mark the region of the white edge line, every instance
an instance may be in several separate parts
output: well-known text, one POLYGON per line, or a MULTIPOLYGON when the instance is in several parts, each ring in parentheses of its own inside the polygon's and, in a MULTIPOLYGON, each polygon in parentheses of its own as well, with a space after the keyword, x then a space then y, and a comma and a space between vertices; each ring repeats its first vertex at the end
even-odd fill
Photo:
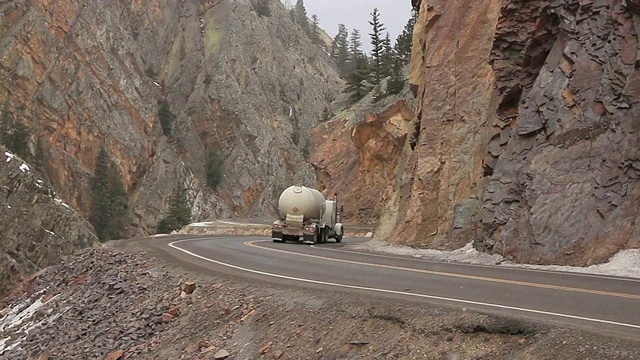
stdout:
POLYGON ((412 293, 399 291, 336 283, 301 278, 265 272, 246 268, 226 263, 205 257, 179 247, 173 244, 191 241, 204 240, 202 239, 186 239, 170 242, 167 246, 197 258, 220 265, 256 274, 284 279, 330 286, 361 290, 416 297, 432 299, 495 308, 546 315, 579 320, 640 329, 640 325, 631 324, 579 316, 518 307, 488 303, 431 295, 412 293))
POLYGON ((526 272, 533 272, 574 276, 591 278, 610 279, 632 282, 640 282, 640 278, 626 276, 586 273, 571 271, 565 271, 538 269, 525 267, 509 264, 490 265, 469 263, 454 261, 450 262, 410 257, 412 255, 389 255, 363 252, 355 250, 344 250, 325 247, 318 247, 314 245, 309 246, 318 249, 340 252, 357 254, 375 257, 379 257, 393 259, 409 260, 417 262, 429 263, 436 264, 455 265, 486 268, 508 270, 516 270, 526 272))

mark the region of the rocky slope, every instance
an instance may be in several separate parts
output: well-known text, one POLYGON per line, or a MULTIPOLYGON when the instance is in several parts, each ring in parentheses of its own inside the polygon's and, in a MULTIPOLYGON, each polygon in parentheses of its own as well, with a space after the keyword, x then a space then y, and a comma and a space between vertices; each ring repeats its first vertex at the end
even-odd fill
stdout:
POLYGON ((458 1, 423 0, 412 2, 421 9, 415 32, 411 68, 411 82, 417 95, 415 142, 406 147, 403 154, 410 161, 400 163, 395 195, 389 205, 390 212, 398 216, 382 224, 381 236, 388 235, 391 243, 404 243, 421 247, 457 248, 474 239, 476 248, 520 262, 586 265, 604 261, 620 249, 638 247, 640 243, 640 165, 638 117, 640 108, 639 67, 640 51, 639 42, 640 16, 613 0, 523 2, 506 0, 458 1))
MULTIPOLYGON (((373 101, 376 89, 355 104, 349 106, 341 105, 344 95, 339 97, 333 106, 341 110, 329 121, 323 122, 312 131, 311 163, 316 171, 318 187, 327 197, 333 197, 335 193, 339 194, 341 203, 344 207, 343 220, 348 223, 367 224, 376 224, 384 213, 384 207, 393 193, 392 187, 399 165, 399 159, 407 139, 407 134, 411 132, 411 122, 415 101, 407 84, 401 93, 383 98, 378 101, 373 101)), ((383 81, 380 86, 384 88, 387 83, 383 81)))
POLYGON ((0 219, 0 298, 4 297, 16 284, 21 282, 40 269, 57 263, 59 257, 80 248, 91 246, 97 243, 97 239, 90 224, 79 214, 57 197, 54 190, 50 186, 39 174, 21 159, 0 146, 0 219))
POLYGON ((310 42, 277 1, 271 3, 272 17, 259 17, 248 0, 166 1, 162 0, 122 1, 71 1, 67 2, 16 0, 0 3, 0 101, 13 116, 25 122, 32 133, 31 141, 35 142, 36 134, 43 141, 48 164, 44 170, 61 199, 87 215, 90 204, 88 186, 99 148, 103 144, 121 171, 129 195, 133 234, 149 234, 166 211, 169 197, 176 186, 187 187, 195 220, 235 215, 271 215, 278 192, 293 181, 313 185, 315 174, 304 158, 309 144, 309 131, 315 126, 341 84, 324 51, 310 42), (205 164, 209 151, 215 151, 224 159, 222 183, 214 189, 205 186, 205 164), (171 136, 163 136, 158 116, 158 101, 168 101, 175 118, 171 136))
POLYGON ((631 359, 640 356, 637 339, 626 339, 574 329, 566 329, 470 311, 456 311, 442 306, 395 302, 341 292, 301 289, 277 282, 259 282, 244 278, 240 285, 234 277, 203 271, 199 267, 182 263, 152 245, 161 239, 140 239, 111 243, 107 246, 85 250, 41 272, 23 284, 24 293, 5 298, 6 306, 0 306, 0 356, 4 359, 26 359, 89 358, 114 360, 123 359, 448 359, 631 359))

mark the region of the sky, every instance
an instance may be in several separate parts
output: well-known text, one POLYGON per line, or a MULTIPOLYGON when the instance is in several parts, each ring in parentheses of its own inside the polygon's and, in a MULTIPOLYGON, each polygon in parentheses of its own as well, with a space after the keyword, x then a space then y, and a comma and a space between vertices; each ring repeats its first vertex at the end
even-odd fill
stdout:
MULTIPOLYGON (((309 18, 314 14, 318 16, 319 23, 320 27, 324 30, 333 38, 337 34, 338 24, 342 23, 347 27, 350 36, 353 28, 360 30, 364 51, 369 54, 371 50, 370 39, 368 34, 372 31, 369 23, 373 9, 378 8, 380 15, 380 20, 385 26, 391 37, 392 45, 394 44, 397 37, 402 31, 411 15, 411 0, 304 0, 304 4, 309 18)), ((296 0, 288 0, 290 3, 295 4, 296 0)))

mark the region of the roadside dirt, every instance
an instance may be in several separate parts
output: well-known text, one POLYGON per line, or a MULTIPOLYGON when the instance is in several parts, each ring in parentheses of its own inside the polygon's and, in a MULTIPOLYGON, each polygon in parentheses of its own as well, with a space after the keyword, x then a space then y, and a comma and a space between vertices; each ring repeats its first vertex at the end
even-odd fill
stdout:
POLYGON ((302 288, 213 272, 183 262, 150 244, 154 239, 139 239, 108 243, 101 247, 84 250, 62 260, 59 265, 44 270, 25 283, 1 305, 0 339, 6 339, 1 359, 361 359, 640 359, 640 341, 580 330, 543 325, 509 318, 439 306, 386 300, 363 292, 353 293, 302 288), (15 326, 17 315, 37 300, 45 303, 15 326))

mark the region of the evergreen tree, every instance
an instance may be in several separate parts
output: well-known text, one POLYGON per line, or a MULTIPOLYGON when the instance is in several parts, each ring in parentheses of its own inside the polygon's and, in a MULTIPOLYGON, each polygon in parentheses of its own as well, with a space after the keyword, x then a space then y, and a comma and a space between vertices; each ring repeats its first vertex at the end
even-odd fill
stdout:
POLYGON ((90 217, 90 221, 94 227, 96 234, 101 241, 123 238, 125 235, 126 227, 129 219, 128 212, 128 197, 122 181, 121 175, 115 164, 111 161, 105 148, 102 146, 99 151, 96 161, 95 173, 91 183, 92 208, 90 217))
POLYGON ((224 161, 217 151, 210 151, 208 155, 206 167, 205 171, 206 173, 206 179, 207 183, 210 187, 214 188, 222 181, 223 173, 223 167, 224 161))
POLYGON ((348 39, 348 32, 346 26, 343 24, 338 24, 338 32, 334 39, 332 47, 331 55, 337 66, 340 73, 342 77, 348 73, 349 58, 348 39))
POLYGON ((401 60, 402 67, 408 64, 410 60, 413 43, 413 31, 416 19, 417 19, 417 11, 414 9, 412 12, 412 17, 409 19, 402 32, 397 38, 394 47, 394 49, 397 55, 401 60))
POLYGON ((121 239, 125 237, 126 233, 125 233, 129 218, 128 213, 128 196, 124 187, 121 175, 119 169, 112 162, 110 165, 110 173, 108 193, 110 205, 109 212, 110 210, 109 225, 106 233, 108 239, 121 239))
POLYGON ((355 65, 360 58, 364 56, 362 49, 362 45, 360 31, 357 29, 353 29, 350 36, 349 41, 349 64, 348 73, 349 73, 355 70, 355 65))
POLYGON ((8 101, 5 101, 2 111, 2 115, 0 118, 0 141, 7 149, 25 160, 30 160, 31 156, 28 145, 30 132, 28 127, 20 121, 15 119, 9 109, 9 105, 8 101))
POLYGON ((269 1, 270 0, 257 0, 257 1, 254 6, 254 8, 258 15, 262 17, 269 17, 272 15, 270 6, 269 1))
POLYGON ((105 148, 101 147, 98 154, 96 162, 95 172, 91 182, 92 207, 90 221, 94 228, 98 237, 101 241, 109 240, 107 234, 111 215, 109 193, 109 158, 105 148))
POLYGON ((383 40, 383 51, 381 57, 381 70, 382 78, 384 78, 391 75, 392 70, 397 63, 395 59, 396 55, 391 44, 390 36, 387 31, 386 36, 383 40))
POLYGON ((168 101, 166 99, 161 102, 158 114, 161 124, 163 132, 163 135, 167 136, 171 135, 174 116, 170 108, 168 101))
POLYGON ((295 18, 295 22, 299 24, 303 30, 307 35, 310 35, 310 29, 309 24, 307 18, 307 14, 306 9, 304 5, 304 1, 302 0, 297 0, 294 9, 295 18))
POLYGON ((187 225, 191 222, 191 212, 186 195, 186 190, 179 185, 174 191, 169 204, 169 210, 167 216, 158 223, 157 229, 157 233, 169 233, 174 230, 178 230, 187 225))
POLYGON ((372 50, 372 68, 373 80, 375 84, 378 84, 384 76, 383 61, 384 45, 384 41, 382 37, 382 33, 385 29, 384 25, 381 23, 380 18, 379 10, 376 7, 371 14, 372 20, 368 22, 372 27, 372 31, 369 35, 371 40, 372 50))
POLYGON ((359 30, 357 29, 353 29, 349 40, 349 49, 350 55, 360 55, 362 52, 362 48, 361 35, 359 30))
POLYGON ((347 85, 346 92, 351 92, 351 100, 355 101, 359 100, 363 97, 373 88, 369 82, 371 71, 368 59, 363 53, 362 55, 355 59, 354 70, 346 76, 347 85))
POLYGON ((331 120, 332 115, 328 107, 325 107, 323 110, 321 117, 321 121, 328 121, 330 118, 331 120))
POLYGON ((5 144, 6 147, 6 143, 8 136, 8 129, 10 125, 11 121, 11 115, 9 112, 9 108, 8 101, 5 101, 5 102, 2 109, 2 114, 0 117, 0 143, 5 144))
POLYGON ((46 175, 47 157, 40 136, 38 136, 36 140, 34 159, 33 161, 35 168, 43 174, 46 175))
POLYGON ((5 141, 5 145, 8 149, 22 158, 26 160, 30 159, 30 154, 28 146, 29 138, 29 128, 25 124, 20 121, 15 121, 12 126, 8 129, 7 138, 5 141))
POLYGON ((311 16, 312 22, 312 26, 310 34, 310 37, 313 43, 317 44, 321 44, 322 43, 320 33, 319 23, 318 16, 315 14, 311 16))
POLYGON ((405 84, 405 80, 403 76, 402 69, 403 66, 401 58, 396 58, 395 62, 396 64, 391 71, 391 75, 387 83, 387 93, 391 95, 399 94, 403 89, 405 84))

